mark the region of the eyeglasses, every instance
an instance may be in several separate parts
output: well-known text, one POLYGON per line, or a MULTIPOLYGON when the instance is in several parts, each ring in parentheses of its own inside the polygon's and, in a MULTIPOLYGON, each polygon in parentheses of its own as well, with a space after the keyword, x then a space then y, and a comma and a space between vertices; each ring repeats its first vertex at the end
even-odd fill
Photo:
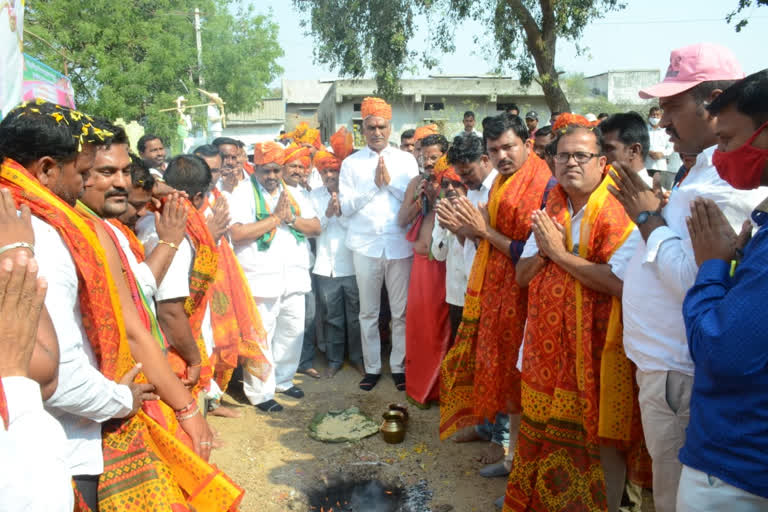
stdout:
POLYGON ((554 159, 556 163, 563 164, 567 163, 572 156, 577 164, 585 164, 593 158, 600 156, 600 154, 591 153, 585 152, 575 152, 573 153, 563 152, 555 154, 554 159))

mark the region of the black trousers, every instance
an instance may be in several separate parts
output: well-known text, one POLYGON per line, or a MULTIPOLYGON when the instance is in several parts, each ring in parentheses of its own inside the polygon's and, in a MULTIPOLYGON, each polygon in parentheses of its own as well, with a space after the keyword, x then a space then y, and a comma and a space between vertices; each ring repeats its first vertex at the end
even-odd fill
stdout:
POLYGON ((463 311, 463 307, 449 304, 449 317, 451 329, 451 338, 448 346, 453 346, 457 333, 460 324, 462 319, 463 311))
POLYGON ((98 487, 99 475, 77 475, 72 476, 78 491, 82 496, 89 508, 94 512, 98 512, 99 509, 98 504, 98 493, 97 491, 98 487))

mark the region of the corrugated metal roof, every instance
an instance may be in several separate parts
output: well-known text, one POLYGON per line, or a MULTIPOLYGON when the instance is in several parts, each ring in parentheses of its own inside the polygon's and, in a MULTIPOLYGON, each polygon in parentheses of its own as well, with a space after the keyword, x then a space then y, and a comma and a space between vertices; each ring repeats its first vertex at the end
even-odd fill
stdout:
POLYGON ((269 124, 277 122, 282 123, 285 119, 285 103, 280 97, 275 99, 267 99, 263 100, 261 107, 247 113, 227 114, 227 123, 235 125, 248 124, 269 124))

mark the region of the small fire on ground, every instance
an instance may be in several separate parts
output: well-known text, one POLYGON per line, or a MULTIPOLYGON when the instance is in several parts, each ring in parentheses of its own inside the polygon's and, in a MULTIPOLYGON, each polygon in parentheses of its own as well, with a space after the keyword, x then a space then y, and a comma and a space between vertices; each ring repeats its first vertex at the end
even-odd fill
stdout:
POLYGON ((353 479, 339 481, 308 493, 310 512, 426 512, 430 510, 428 503, 431 499, 433 493, 428 490, 425 480, 406 488, 388 484, 376 479, 353 479))

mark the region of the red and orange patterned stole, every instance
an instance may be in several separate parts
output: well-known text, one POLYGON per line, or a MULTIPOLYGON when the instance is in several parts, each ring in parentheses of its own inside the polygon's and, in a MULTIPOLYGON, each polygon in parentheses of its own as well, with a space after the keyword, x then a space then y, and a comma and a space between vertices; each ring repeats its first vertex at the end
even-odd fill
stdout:
MULTIPOLYGON (((184 308, 189 320, 192 332, 197 343, 201 358, 201 375, 195 390, 207 389, 213 376, 213 369, 209 360, 202 333, 202 323, 213 292, 212 286, 217 270, 218 256, 215 244, 206 224, 204 216, 190 202, 185 200, 188 214, 186 226, 186 234, 195 251, 195 255, 189 279, 190 294, 185 301, 184 308)), ((174 351, 169 351, 169 359, 174 370, 184 372, 186 368, 186 362, 174 351)))
MULTIPOLYGON (((225 391, 234 370, 237 366, 239 357, 243 358, 244 369, 263 381, 269 377, 271 365, 265 354, 268 349, 266 333, 244 273, 227 239, 223 237, 218 243, 218 267, 215 279, 212 285, 213 293, 211 299, 211 322, 213 330, 215 347, 210 359, 214 369, 214 378, 221 389, 225 391)), ((212 204, 208 201, 202 211, 203 215, 212 204)))
MULTIPOLYGON (((173 426, 160 424, 142 410, 134 417, 107 422, 103 427, 104 470, 99 483, 99 507, 102 512, 118 512, 130 507, 138 511, 181 512, 195 510, 235 511, 243 493, 225 474, 201 459, 184 443, 171 433, 173 426)), ((68 248, 75 265, 80 285, 78 292, 84 328, 104 376, 116 382, 135 365, 127 340, 119 297, 106 262, 106 255, 89 219, 84 217, 44 187, 15 161, 5 159, 0 170, 0 184, 10 190, 17 204, 27 204, 34 215, 54 227, 68 248)), ((176 422, 174 413, 167 405, 158 401, 166 420, 176 422)))
MULTIPOLYGON (((106 224, 119 225, 124 226, 126 231, 130 231, 116 219, 112 219, 108 222, 100 217, 83 203, 79 201, 76 206, 76 210, 94 222, 100 222, 104 226, 104 230, 111 240, 117 252, 121 262, 125 283, 128 287, 136 310, 144 326, 158 343, 163 353, 167 353, 168 348, 168 344, 164 334, 161 329, 147 299, 144 295, 128 259, 115 233, 106 224)), ((143 246, 142 248, 142 258, 143 256, 143 246)))
MULTIPOLYGON (((481 423, 484 417, 493 420, 497 412, 519 408, 519 373, 515 367, 522 339, 526 310, 526 292, 518 287, 515 280, 515 262, 508 253, 500 252, 484 240, 479 243, 468 282, 463 315, 454 345, 444 359, 441 367, 440 412, 440 439, 446 439, 460 429, 481 423)), ((544 161, 532 152, 520 169, 509 178, 498 176, 490 191, 488 206, 491 226, 512 239, 514 246, 521 249, 531 230, 531 213, 541 207, 543 199, 552 179, 551 172, 544 161)))
POLYGON ((111 224, 121 231, 128 241, 131 251, 134 255, 139 263, 143 262, 145 258, 145 251, 143 245, 134 232, 127 226, 115 218, 106 220, 111 224))
MULTIPOLYGON (((584 510, 606 510, 604 475, 600 461, 599 444, 610 444, 627 451, 642 438, 642 433, 631 366, 622 349, 621 299, 584 286, 570 274, 550 260, 530 283, 522 376, 522 419, 505 501, 505 510, 561 510, 563 496, 569 496, 570 503, 580 503, 584 510), (540 493, 540 489, 551 489, 556 475, 567 475, 555 493, 540 493)), ((626 240, 634 226, 621 205, 608 191, 607 186, 613 183, 608 175, 589 198, 580 227, 579 242, 575 249, 571 236, 571 216, 565 191, 559 184, 550 193, 546 212, 565 227, 567 249, 594 263, 607 264, 614 253, 626 240)))

